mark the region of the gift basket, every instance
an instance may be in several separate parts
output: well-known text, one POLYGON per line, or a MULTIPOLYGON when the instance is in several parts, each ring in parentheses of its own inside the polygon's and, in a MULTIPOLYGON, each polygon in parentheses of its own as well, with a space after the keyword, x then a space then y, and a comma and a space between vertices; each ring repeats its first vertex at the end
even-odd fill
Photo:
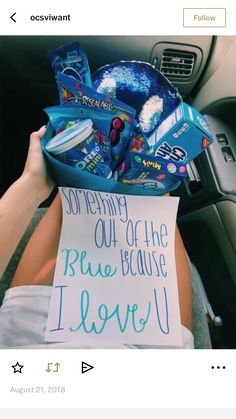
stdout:
POLYGON ((49 169, 59 186, 76 187, 107 192, 140 195, 162 195, 178 187, 183 178, 187 176, 186 165, 214 141, 210 128, 204 117, 195 109, 184 103, 176 88, 168 81, 164 75, 148 63, 135 61, 123 61, 103 66, 91 76, 86 54, 78 42, 48 52, 48 57, 51 63, 58 85, 60 105, 44 109, 49 119, 45 136, 41 142, 49 169))

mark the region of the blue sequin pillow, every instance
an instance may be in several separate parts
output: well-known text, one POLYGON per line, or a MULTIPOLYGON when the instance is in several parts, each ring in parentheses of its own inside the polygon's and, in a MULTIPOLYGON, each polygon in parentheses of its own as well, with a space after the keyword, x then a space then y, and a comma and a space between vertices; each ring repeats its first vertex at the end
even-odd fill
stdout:
POLYGON ((178 90, 168 81, 164 75, 150 64, 145 62, 133 61, 119 61, 121 62, 106 65, 97 70, 93 75, 93 86, 97 91, 118 99, 134 108, 137 112, 136 116, 139 127, 145 136, 150 136, 159 125, 169 116, 182 100, 178 90))

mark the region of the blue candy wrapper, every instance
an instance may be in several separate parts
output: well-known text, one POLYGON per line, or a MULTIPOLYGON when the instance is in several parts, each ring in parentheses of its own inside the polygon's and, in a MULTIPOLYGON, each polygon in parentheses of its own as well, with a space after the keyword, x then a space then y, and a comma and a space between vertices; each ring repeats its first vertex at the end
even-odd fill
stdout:
POLYGON ((156 195, 162 195, 175 189, 180 185, 182 178, 179 176, 167 174, 167 176, 164 172, 160 172, 156 176, 153 170, 143 170, 133 167, 126 172, 123 176, 120 176, 119 181, 120 182, 127 185, 134 186, 144 191, 150 190, 154 191, 156 195))
POLYGON ((78 80, 82 82, 91 87, 92 87, 92 81, 87 56, 85 52, 77 41, 72 43, 65 46, 62 46, 56 49, 52 50, 48 52, 48 58, 52 66, 55 75, 56 77, 57 72, 61 72, 78 80))
POLYGON ((117 171, 117 178, 120 182, 146 189, 150 188, 159 192, 166 193, 176 188, 180 183, 182 177, 186 177, 187 173, 186 167, 183 165, 167 162, 165 159, 157 158, 142 152, 136 152, 132 151, 128 153, 127 152, 125 160, 117 171))
MULTIPOLYGON (((166 177, 158 177, 158 179, 165 178, 173 174, 180 177, 186 177, 187 173, 186 166, 181 163, 173 162, 167 160, 162 158, 153 156, 146 153, 135 152, 127 153, 125 161, 126 170, 131 168, 135 168, 143 172, 147 171, 149 172, 153 172, 154 177, 160 174, 166 174, 166 177)), ((125 176, 122 174, 122 178, 125 176)))

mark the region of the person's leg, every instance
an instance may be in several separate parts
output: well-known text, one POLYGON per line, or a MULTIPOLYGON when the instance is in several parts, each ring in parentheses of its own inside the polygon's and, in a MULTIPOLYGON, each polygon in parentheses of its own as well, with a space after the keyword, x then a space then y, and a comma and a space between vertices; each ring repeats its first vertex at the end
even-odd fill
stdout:
POLYGON ((61 199, 58 193, 52 204, 36 228, 29 241, 20 261, 12 281, 11 286, 12 287, 27 285, 52 285, 55 267, 56 258, 61 228, 62 216, 61 199))
POLYGON ((180 234, 177 226, 176 225, 175 242, 175 249, 176 265, 178 285, 179 299, 181 319, 182 326, 183 325, 190 330, 192 330, 192 309, 191 286, 191 280, 190 276, 189 265, 186 251, 180 234))

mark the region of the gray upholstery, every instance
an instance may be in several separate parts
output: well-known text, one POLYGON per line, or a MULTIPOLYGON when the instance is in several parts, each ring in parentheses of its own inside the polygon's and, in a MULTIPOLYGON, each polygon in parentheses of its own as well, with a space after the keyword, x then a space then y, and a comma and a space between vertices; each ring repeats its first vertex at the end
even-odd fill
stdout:
POLYGON ((203 306, 198 290, 198 281, 200 280, 198 272, 195 266, 190 263, 190 267, 192 287, 192 305, 193 327, 193 332, 195 344, 195 349, 211 349, 212 347, 211 342, 208 325, 205 312, 203 306))
POLYGON ((24 235, 12 257, 7 267, 5 272, 0 280, 0 304, 1 306, 2 302, 5 292, 9 287, 11 280, 13 277, 19 261, 24 250, 36 226, 37 225, 44 214, 46 210, 46 209, 42 208, 37 210, 24 235))
MULTIPOLYGON (((198 280, 198 274, 195 267, 190 263, 192 286, 192 295, 193 317, 193 332, 195 343, 195 348, 198 349, 207 348, 211 348, 211 343, 206 317, 200 297, 198 292, 198 288, 197 284, 198 280)), ((18 263, 23 252, 30 237, 36 226, 42 217, 46 210, 44 209, 38 209, 35 214, 17 249, 12 257, 10 262, 5 272, 0 281, 0 306, 6 290, 8 288, 15 271, 18 263)))

